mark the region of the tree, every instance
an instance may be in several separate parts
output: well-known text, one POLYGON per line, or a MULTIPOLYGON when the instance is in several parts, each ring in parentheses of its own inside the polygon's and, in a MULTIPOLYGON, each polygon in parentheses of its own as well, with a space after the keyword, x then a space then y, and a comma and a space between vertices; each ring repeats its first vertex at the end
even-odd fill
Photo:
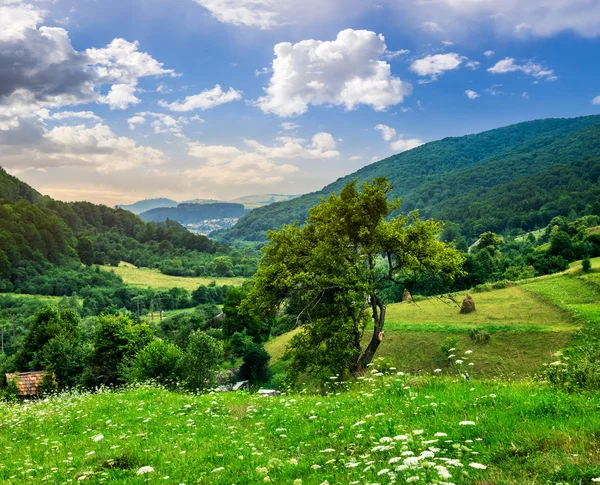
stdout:
POLYGON ((214 384, 216 377, 216 372, 223 358, 223 347, 222 343, 212 337, 201 331, 195 331, 190 336, 187 349, 181 361, 181 367, 185 386, 190 390, 203 390, 209 388, 214 384))
POLYGON ((244 303, 265 318, 277 313, 293 298, 296 308, 301 308, 296 317, 297 322, 303 324, 302 331, 293 337, 288 348, 290 362, 290 376, 294 378, 307 371, 324 379, 335 374, 360 373, 371 362, 384 336, 386 306, 382 299, 382 292, 389 283, 402 283, 418 274, 441 278, 449 282, 462 273, 463 258, 457 251, 437 239, 443 224, 432 220, 420 221, 417 212, 387 220, 391 213, 399 209, 400 201, 388 202, 387 195, 391 188, 385 178, 378 178, 357 188, 356 181, 347 184, 338 195, 334 194, 311 210, 305 226, 290 225, 269 233, 270 242, 263 250, 263 258, 255 276, 252 290, 244 303), (372 324, 372 334, 368 345, 363 349, 361 339, 369 320, 372 324))
POLYGON ((77 252, 79 257, 83 264, 87 266, 91 266, 94 262, 94 247, 93 243, 90 238, 86 237, 82 237, 78 239, 77 246, 77 252))
POLYGON ((224 301, 223 310, 226 317, 223 323, 223 332, 226 337, 230 337, 238 332, 245 332, 245 334, 253 338, 254 342, 262 342, 267 340, 269 336, 269 326, 265 319, 258 318, 250 307, 241 304, 249 291, 249 288, 239 287, 231 287, 228 291, 224 301))
POLYGON ((251 343, 245 351, 243 358, 243 363, 240 368, 239 375, 242 380, 248 380, 252 383, 257 383, 266 382, 269 378, 269 362, 271 357, 262 345, 254 343, 251 343))
POLYGON ((154 379, 163 385, 172 384, 179 379, 180 361, 183 355, 182 351, 177 345, 158 339, 153 341, 137 353, 132 363, 130 377, 134 381, 144 381, 150 379, 154 379))

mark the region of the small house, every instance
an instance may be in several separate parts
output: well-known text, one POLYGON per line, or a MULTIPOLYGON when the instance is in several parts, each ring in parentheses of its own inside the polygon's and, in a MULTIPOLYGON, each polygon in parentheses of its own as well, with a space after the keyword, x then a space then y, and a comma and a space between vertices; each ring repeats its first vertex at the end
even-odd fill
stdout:
POLYGON ((8 383, 12 382, 16 383, 18 397, 27 397, 34 396, 40 393, 42 384, 49 373, 45 371, 35 371, 33 372, 9 373, 5 375, 8 383))

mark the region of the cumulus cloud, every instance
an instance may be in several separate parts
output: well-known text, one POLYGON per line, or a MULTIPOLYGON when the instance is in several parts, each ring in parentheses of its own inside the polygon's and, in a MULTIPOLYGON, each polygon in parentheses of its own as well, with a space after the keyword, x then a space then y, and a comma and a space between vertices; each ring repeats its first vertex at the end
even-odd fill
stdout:
POLYGON ((491 57, 495 55, 495 52, 492 50, 487 50, 489 51, 485 51, 484 54, 487 57, 491 57))
POLYGON ((592 104, 596 105, 600 105, 600 96, 595 97, 592 101, 592 104))
POLYGON ((220 185, 234 185, 265 184, 278 183, 284 180, 285 175, 299 171, 298 167, 288 164, 276 164, 263 155, 255 152, 244 151, 232 146, 212 145, 204 145, 196 143, 190 143, 188 152, 190 156, 205 160, 205 164, 200 167, 182 172, 185 176, 198 181, 220 185))
POLYGON ((386 125, 382 124, 375 125, 375 129, 381 132, 382 136, 382 137, 385 141, 389 141, 393 139, 396 135, 396 130, 386 125))
POLYGON ((194 0, 200 5, 209 11, 211 15, 221 22, 238 26, 255 27, 262 29, 269 29, 279 24, 280 13, 278 3, 285 3, 277 0, 194 0))
POLYGON ((524 64, 517 64, 514 58, 508 57, 498 62, 487 71, 493 74, 499 74, 515 72, 519 71, 539 79, 544 79, 547 81, 553 81, 557 79, 553 70, 548 69, 541 65, 532 62, 528 62, 524 64))
POLYGON ((263 96, 254 103, 264 112, 277 114, 284 117, 303 114, 308 110, 309 105, 338 105, 350 110, 362 104, 370 106, 374 109, 380 111, 403 101, 404 97, 411 93, 412 87, 391 74, 390 64, 381 59, 387 51, 384 37, 371 31, 347 29, 338 33, 336 40, 332 41, 306 40, 293 44, 286 42, 277 44, 274 49, 275 58, 272 64, 272 76, 263 96))
POLYGON ((49 110, 45 109, 41 109, 37 114, 40 118, 44 119, 48 119, 61 121, 66 119, 73 118, 86 119, 94 121, 102 121, 102 118, 98 116, 92 111, 63 111, 50 114, 49 110))
POLYGON ((478 93, 472 90, 466 90, 465 93, 468 98, 472 100, 479 98, 480 96, 478 93))
POLYGON ((298 158, 311 159, 330 159, 339 157, 339 152, 335 150, 337 145, 336 141, 332 135, 325 132, 314 134, 310 144, 306 144, 304 139, 289 137, 279 137, 277 140, 283 144, 270 147, 262 145, 254 140, 245 140, 246 144, 251 147, 258 153, 270 158, 283 159, 294 159, 298 158))
POLYGON ((356 156, 352 156, 348 159, 351 161, 357 161, 362 159, 362 156, 354 155, 356 156))
POLYGON ((45 12, 33 5, 21 2, 4 0, 0 5, 0 126, 16 128, 26 118, 34 117, 38 111, 93 102, 107 103, 112 107, 121 108, 137 100, 133 93, 140 77, 149 76, 176 75, 172 70, 164 69, 161 64, 146 53, 138 51, 138 42, 131 43, 123 39, 115 39, 106 47, 77 51, 73 48, 67 31, 59 27, 38 26, 43 22, 45 12), (99 88, 104 85, 111 86, 107 96, 101 96, 99 88))
POLYGON ((458 69, 462 63, 467 58, 456 53, 447 53, 443 54, 430 55, 420 59, 416 60, 411 64, 410 69, 414 72, 423 77, 428 77, 432 80, 436 80, 438 76, 448 71, 458 69))
POLYGON ((385 141, 391 143, 389 145, 391 149, 397 152, 403 152, 417 147, 422 145, 423 143, 421 140, 414 138, 409 139, 405 138, 401 135, 396 139, 397 134, 396 130, 386 125, 382 124, 377 124, 375 129, 381 132, 382 138, 385 141))
POLYGON ((230 87, 228 91, 223 91, 220 85, 216 84, 214 88, 205 90, 198 94, 186 97, 183 101, 170 103, 163 100, 159 101, 159 106, 178 112, 184 112, 194 110, 206 110, 222 104, 242 99, 241 93, 230 87))
POLYGON ((129 128, 133 131, 135 129, 135 125, 141 124, 145 124, 147 119, 140 115, 135 115, 127 120, 129 128))
POLYGON ((84 125, 68 126, 59 126, 45 132, 33 143, 17 146, 12 152, 10 146, 4 147, 7 152, 3 159, 3 166, 20 168, 79 167, 88 168, 105 173, 112 173, 144 165, 156 165, 164 162, 164 156, 162 152, 153 148, 139 145, 133 140, 126 137, 116 135, 107 125, 99 123, 92 127, 88 127, 84 125))

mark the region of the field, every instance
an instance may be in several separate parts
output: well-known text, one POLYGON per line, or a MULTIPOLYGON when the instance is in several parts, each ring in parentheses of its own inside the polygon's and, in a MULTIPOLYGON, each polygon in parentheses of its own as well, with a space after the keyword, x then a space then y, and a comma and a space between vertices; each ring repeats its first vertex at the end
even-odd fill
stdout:
POLYGON ((201 285, 207 285, 214 282, 218 285, 228 285, 239 286, 247 279, 240 277, 227 278, 209 277, 184 277, 164 275, 155 269, 143 268, 138 268, 132 265, 122 262, 118 267, 104 266, 99 267, 105 271, 111 271, 118 275, 123 279, 124 283, 135 286, 150 287, 157 289, 167 289, 175 287, 185 288, 190 291, 197 289, 201 285))
POLYGON ((318 396, 300 394, 267 398, 242 392, 203 395, 179 394, 145 386, 116 392, 65 395, 23 405, 0 404, 0 484, 35 483, 178 484, 207 484, 222 485, 263 483, 317 485, 327 483, 381 484, 404 483, 413 476, 416 483, 493 484, 592 484, 591 479, 600 476, 600 445, 597 438, 600 427, 600 394, 596 393, 565 394, 542 384, 526 381, 509 384, 498 381, 467 382, 450 377, 383 376, 374 369, 370 378, 352 384, 347 392, 318 396))
MULTIPOLYGON (((477 309, 475 313, 463 316, 452 301, 433 298, 423 301, 389 305, 384 339, 378 351, 379 356, 390 358, 398 369, 413 373, 423 372, 430 373, 438 368, 444 369, 451 365, 441 349, 442 344, 462 350, 473 350, 477 358, 467 370, 472 377, 490 377, 517 378, 534 375, 543 369, 543 364, 553 360, 553 354, 568 345, 584 319, 600 322, 600 272, 581 275, 581 263, 576 263, 564 274, 532 279, 508 288, 473 294, 477 309), (473 334, 474 330, 489 333, 489 341, 483 342, 473 334)), ((272 340, 266 345, 275 364, 280 359, 293 333, 272 340)), ((596 272, 600 264, 600 257, 591 261, 596 272)), ((459 302, 465 295, 461 293, 454 296, 459 302)), ((365 336, 365 345, 370 337, 368 329, 365 336)))

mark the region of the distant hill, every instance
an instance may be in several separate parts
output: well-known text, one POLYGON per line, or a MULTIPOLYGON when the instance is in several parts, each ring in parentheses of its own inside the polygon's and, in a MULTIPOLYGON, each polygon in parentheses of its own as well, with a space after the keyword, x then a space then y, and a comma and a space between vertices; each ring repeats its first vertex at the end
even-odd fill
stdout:
POLYGON ((167 198, 154 198, 152 199, 147 199, 135 202, 135 203, 127 205, 118 205, 117 207, 131 212, 138 215, 144 212, 148 211, 152 209, 164 207, 176 207, 178 204, 178 202, 167 198))
POLYGON ((275 202, 279 202, 291 200, 300 196, 296 195, 270 194, 260 194, 258 195, 253 195, 240 197, 236 199, 231 200, 231 202, 239 203, 243 204, 247 209, 251 209, 268 205, 275 202))
POLYGON ((204 220, 232 218, 236 219, 245 215, 247 211, 242 204, 219 202, 218 203, 194 204, 181 203, 177 207, 165 208, 157 208, 144 212, 140 215, 145 221, 163 222, 168 219, 183 224, 191 224, 204 220))
POLYGON ((317 204, 321 198, 339 190, 349 181, 356 179, 363 181, 386 175, 394 188, 390 196, 403 198, 402 212, 419 209, 422 216, 457 222, 466 236, 473 240, 486 230, 502 233, 515 229, 532 230, 545 226, 555 215, 583 215, 587 213, 600 214, 598 179, 600 172, 600 115, 568 119, 549 119, 526 122, 473 135, 442 139, 396 155, 364 167, 358 171, 336 181, 319 191, 252 210, 233 227, 219 236, 224 241, 240 240, 265 241, 267 231, 295 221, 304 222, 310 208, 317 204))

